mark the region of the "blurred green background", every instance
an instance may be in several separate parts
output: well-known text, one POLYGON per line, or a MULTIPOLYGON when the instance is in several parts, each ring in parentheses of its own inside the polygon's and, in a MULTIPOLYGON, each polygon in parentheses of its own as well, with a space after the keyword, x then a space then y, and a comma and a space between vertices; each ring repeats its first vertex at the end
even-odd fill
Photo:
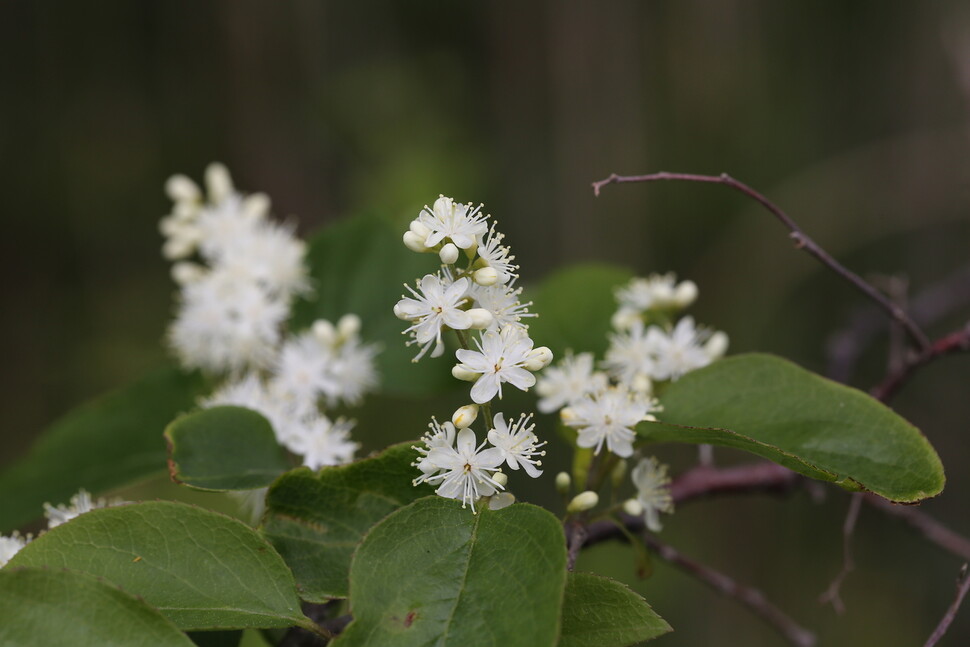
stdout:
MULTIPOLYGON (((528 283, 580 259, 612 262, 646 272, 672 270, 700 284, 696 318, 731 334, 733 352, 768 350, 868 389, 885 368, 887 328, 856 293, 788 243, 783 229, 764 212, 723 187, 667 184, 613 186, 594 199, 589 183, 613 172, 633 174, 661 170, 733 174, 780 203, 823 246, 876 284, 918 305, 930 332, 939 335, 965 322, 970 308, 970 10, 964 1, 776 3, 770 0, 477 3, 363 1, 347 2, 7 2, 0 9, 0 171, 4 195, 2 356, 3 464, 16 460, 45 426, 75 405, 161 364, 173 293, 156 223, 169 207, 161 185, 175 171, 198 177, 210 160, 227 162, 240 188, 270 193, 278 216, 296 216, 303 234, 350 214, 373 211, 407 219, 440 193, 484 203, 503 225, 528 283), (860 353, 852 370, 833 366, 831 349, 838 340, 860 353)), ((858 567, 844 585, 845 616, 815 602, 840 565, 841 523, 849 499, 828 489, 820 502, 802 493, 784 501, 757 497, 691 504, 668 521, 664 537, 688 554, 753 585, 820 635, 822 645, 921 645, 951 601, 959 562, 873 510, 864 507, 854 545, 858 567)), ((650 581, 634 582, 629 549, 609 545, 590 551, 579 564, 630 581, 677 630, 656 645, 777 645, 782 640, 745 610, 661 564, 650 581)), ((968 358, 949 358, 925 370, 895 401, 895 407, 929 435, 949 471, 944 496, 922 507, 969 535, 968 358)), ((970 643, 970 611, 963 611, 944 644, 970 643)), ((682 465, 694 451, 675 449, 662 456, 682 465)))

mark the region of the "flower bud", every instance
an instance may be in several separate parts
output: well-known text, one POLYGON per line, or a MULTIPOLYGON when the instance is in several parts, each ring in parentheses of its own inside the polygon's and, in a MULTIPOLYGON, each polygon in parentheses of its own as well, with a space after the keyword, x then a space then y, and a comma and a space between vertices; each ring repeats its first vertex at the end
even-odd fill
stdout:
POLYGON ((181 222, 191 221, 197 216, 199 209, 197 204, 188 202, 178 202, 173 206, 172 217, 181 222))
POLYGON ((421 238, 422 243, 432 234, 431 229, 422 223, 417 218, 409 224, 409 230, 421 238))
POLYGON ((320 319, 313 322, 312 329, 314 335, 320 343, 326 346, 332 346, 336 340, 337 336, 337 333, 334 326, 330 321, 324 319, 320 319))
POLYGON ((552 352, 548 347, 542 346, 530 351, 523 365, 527 370, 534 372, 542 369, 549 365, 553 358, 552 352))
POLYGON ((713 360, 721 358, 726 352, 728 347, 729 341, 727 334, 721 331, 717 331, 708 339, 704 346, 704 352, 713 360))
POLYGON ((636 374, 631 382, 631 386, 632 390, 643 396, 648 397, 652 396, 652 382, 648 376, 644 374, 636 374))
POLYGON ((242 212, 244 217, 254 220, 259 220, 264 218, 268 215, 271 203, 269 196, 264 193, 256 193, 246 196, 242 203, 242 212))
POLYGON ((183 286, 200 280, 205 274, 205 270, 200 264, 184 261, 173 264, 171 271, 171 276, 176 283, 183 286))
POLYGON ((569 493, 571 486, 571 478, 568 472, 559 472, 555 478, 555 485, 557 490, 560 494, 565 495, 569 493))
POLYGON ((485 267, 475 271, 472 275, 473 280, 478 284, 486 287, 494 285, 498 282, 499 276, 497 271, 491 267, 485 267))
POLYGON ((452 243, 444 244, 438 254, 442 263, 450 265, 455 263, 458 259, 459 253, 457 246, 452 243))
POLYGON ((508 481, 508 477, 504 472, 499 471, 492 474, 492 479, 499 485, 504 488, 508 481))
POLYGON ((499 510, 512 505, 515 501, 515 496, 508 492, 499 492, 489 498, 488 506, 490 510, 499 510))
POLYGON ((628 514, 635 517, 640 517, 643 513, 643 505, 636 499, 628 499, 623 504, 623 510, 628 514))
POLYGON ((631 329, 636 321, 640 318, 637 312, 630 310, 620 309, 611 318, 611 323, 614 329, 621 331, 625 331, 631 329))
POLYGON ((575 419, 576 417, 575 411, 570 407, 567 406, 561 409, 560 414, 561 421, 566 424, 575 419))
POLYGON ((698 293, 697 285, 692 281, 686 280, 677 285, 674 291, 673 300, 679 308, 685 308, 691 305, 697 299, 698 293))
POLYGON ((186 176, 181 174, 170 176, 165 185, 165 191, 169 198, 174 202, 195 202, 199 200, 201 196, 199 187, 191 179, 186 176))
POLYGON ((472 323, 470 328, 480 330, 488 328, 494 320, 492 313, 488 310, 483 308, 474 308, 467 311, 467 313, 472 317, 472 323))
POLYGON ((429 251, 429 248, 424 245, 425 238, 423 238, 409 230, 403 234, 403 241, 406 247, 411 250, 418 253, 423 253, 429 251))
POLYGON ((476 419, 479 412, 479 406, 473 403, 459 408, 455 411, 452 417, 452 422, 456 428, 461 429, 469 427, 476 419))
POLYGON ((189 256, 194 252, 195 244, 182 237, 174 237, 167 240, 164 244, 162 250, 164 257, 169 260, 178 260, 189 256))
POLYGON ((474 381, 478 379, 481 374, 462 368, 461 364, 456 364, 452 369, 452 375, 457 379, 464 381, 474 381))
POLYGON ((177 235, 180 230, 183 226, 174 215, 170 215, 161 219, 159 223, 159 230, 161 234, 167 238, 169 238, 177 235))
POLYGON ((341 317, 337 325, 338 336, 341 341, 345 341, 358 335, 361 327, 361 319, 356 314, 350 313, 341 317))
POLYGON ((575 496, 570 502, 567 507, 567 512, 572 513, 582 512, 593 508, 599 503, 599 498, 597 493, 593 491, 587 490, 575 496))
POLYGON ((226 167, 220 163, 212 163, 205 169, 205 181, 210 202, 214 203, 218 203, 222 201, 232 193, 233 187, 231 177, 226 167))

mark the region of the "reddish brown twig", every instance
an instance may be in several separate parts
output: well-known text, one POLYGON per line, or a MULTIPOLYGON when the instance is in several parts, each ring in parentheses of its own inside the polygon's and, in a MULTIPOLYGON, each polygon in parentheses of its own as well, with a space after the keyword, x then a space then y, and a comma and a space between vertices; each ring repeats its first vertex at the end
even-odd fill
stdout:
POLYGON ((843 526, 843 561, 842 568, 830 584, 826 591, 821 594, 819 600, 821 604, 831 603, 837 614, 842 614, 845 608, 840 595, 841 586, 844 580, 855 567, 851 549, 852 538, 858 518, 863 496, 861 493, 855 493, 851 496, 850 505, 843 526))
POLYGON ((928 348, 930 344, 925 334, 903 309, 869 283, 837 261, 804 232, 798 224, 780 208, 754 189, 726 174, 715 176, 679 173, 660 172, 651 174, 634 176, 620 176, 614 173, 605 179, 592 183, 594 194, 598 196, 602 188, 608 184, 621 183, 663 181, 681 181, 720 184, 734 189, 757 202, 776 217, 790 232, 790 237, 795 243, 796 248, 802 249, 847 281, 876 303, 904 328, 916 347, 922 351, 928 348))
POLYGON ((643 537, 645 543, 662 559, 681 569, 718 592, 737 600, 782 634, 790 643, 799 647, 812 647, 816 641, 814 634, 801 626, 790 617, 766 599, 763 593, 756 589, 742 585, 722 573, 688 558, 672 547, 645 533, 643 537))
POLYGON ((951 333, 935 341, 928 347, 918 354, 904 362, 900 367, 893 371, 878 385, 872 389, 871 393, 875 398, 885 402, 892 398, 901 386, 911 378, 917 369, 936 359, 952 353, 970 350, 970 325, 960 330, 951 333))
POLYGON ((953 621, 960 606, 970 587, 970 576, 968 576, 968 565, 965 563, 962 567, 957 582, 957 592, 954 600, 943 617, 940 622, 923 647, 934 647, 944 635, 953 621))

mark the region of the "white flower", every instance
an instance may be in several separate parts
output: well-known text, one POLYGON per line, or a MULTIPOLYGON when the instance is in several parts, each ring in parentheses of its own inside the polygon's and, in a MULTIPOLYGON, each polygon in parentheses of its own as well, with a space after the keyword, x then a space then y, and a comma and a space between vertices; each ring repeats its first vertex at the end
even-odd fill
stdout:
POLYGON ((697 295, 697 285, 690 281, 684 281, 679 284, 676 283, 676 277, 673 273, 661 274, 652 274, 647 278, 636 277, 626 285, 616 290, 616 296, 620 307, 611 320, 617 330, 627 330, 638 319, 643 312, 650 310, 665 310, 685 308, 695 300, 697 295))
POLYGON ((212 272, 204 279, 185 286, 179 311, 169 330, 169 341, 184 366, 218 372, 237 372, 250 368, 261 368, 270 365, 280 338, 280 326, 289 314, 288 304, 272 297, 256 285, 242 282, 225 271, 212 272))
POLYGON ((301 409, 295 402, 289 401, 279 394, 271 395, 258 375, 250 373, 238 380, 225 384, 218 390, 200 403, 203 408, 227 405, 249 408, 263 415, 270 423, 278 442, 285 445, 290 437, 303 434, 306 418, 316 414, 316 409, 301 409))
POLYGON ((536 385, 537 392, 541 397, 537 405, 540 412, 551 413, 588 394, 598 392, 606 388, 608 380, 605 374, 593 371, 594 357, 592 353, 582 353, 576 356, 569 354, 556 366, 547 368, 539 378, 536 385))
POLYGON ((424 447, 418 446, 412 446, 421 455, 412 465, 422 471, 423 475, 414 480, 412 484, 417 485, 426 481, 428 477, 437 472, 440 468, 427 460, 431 450, 451 447, 455 441, 456 431, 455 425, 448 420, 442 425, 433 417, 429 426, 430 430, 423 435, 422 440, 424 447))
POLYGON ((631 477, 633 482, 637 489, 637 500, 642 507, 645 523, 648 529, 654 532, 659 532, 662 528, 659 519, 659 512, 673 513, 673 502, 669 487, 671 481, 667 473, 667 466, 659 463, 653 456, 641 460, 632 472, 631 477))
POLYGON ((92 510, 120 504, 122 501, 118 499, 109 500, 104 498, 93 500, 90 494, 86 490, 82 489, 71 497, 69 505, 61 504, 55 507, 48 503, 44 503, 45 516, 48 520, 48 525, 51 529, 92 510))
POLYGON ((712 360, 703 345, 710 334, 707 330, 696 330, 693 318, 688 316, 680 319, 670 334, 659 334, 652 342, 652 349, 654 360, 650 375, 656 380, 675 380, 691 371, 708 365, 712 360))
POLYGON ((22 549, 31 539, 30 535, 25 537, 20 535, 16 530, 11 536, 0 536, 0 569, 15 556, 14 555, 22 549))
POLYGON ((324 391, 328 406, 335 406, 341 402, 351 405, 358 405, 366 393, 371 391, 378 385, 378 374, 375 364, 375 357, 379 351, 377 344, 363 343, 356 336, 345 341, 338 347, 332 372, 338 378, 333 389, 324 391))
POLYGON ((481 340, 476 340, 479 351, 464 349, 456 351, 456 356, 460 360, 459 369, 481 375, 471 389, 471 398, 475 403, 482 404, 497 397, 501 398, 501 383, 509 383, 525 392, 537 382, 535 376, 523 366, 529 361, 533 346, 533 342, 523 329, 507 325, 499 332, 487 331, 482 334, 481 340))
POLYGON ((435 201, 433 208, 426 207, 416 220, 430 231, 423 244, 427 247, 434 247, 445 239, 450 239, 458 248, 467 249, 475 245, 477 237, 486 233, 487 227, 485 220, 485 216, 480 213, 481 206, 473 208, 470 204, 456 204, 452 198, 441 196, 435 201))
POLYGON ((516 258, 510 254, 511 250, 502 244, 505 235, 496 231, 496 223, 493 222, 487 234, 479 235, 477 252, 481 262, 495 270, 497 274, 497 283, 504 284, 518 276, 516 272, 520 267, 512 262, 516 258))
POLYGON ((538 316, 534 313, 530 313, 528 309, 533 302, 521 303, 520 298, 522 287, 514 288, 515 278, 506 283, 489 286, 482 286, 476 283, 472 285, 469 291, 469 296, 473 298, 477 306, 490 312, 493 318, 489 329, 497 330, 506 326, 513 326, 528 327, 520 321, 525 318, 538 316))
POLYGON ((312 469, 319 469, 319 467, 343 464, 350 462, 359 445, 349 439, 349 433, 355 423, 339 417, 335 422, 321 414, 308 422, 287 438, 285 444, 290 451, 303 457, 303 464, 312 469))
POLYGON ((663 346, 665 336, 662 330, 655 326, 645 327, 641 319, 636 319, 625 332, 610 334, 610 345, 606 353, 603 366, 616 381, 632 386, 642 376, 650 377, 654 376, 657 350, 663 346))
POLYGON ((598 393, 585 396, 561 411, 564 424, 578 429, 577 446, 587 448, 595 448, 594 452, 598 454, 605 443, 608 450, 623 458, 629 457, 633 453, 632 443, 635 437, 634 427, 642 420, 653 419, 649 412, 653 409, 654 403, 631 392, 622 386, 608 388, 598 393))
POLYGON ((405 285, 415 298, 403 297, 394 308, 395 315, 414 324, 404 331, 411 334, 414 338, 412 342, 423 346, 414 361, 419 360, 434 342, 434 349, 430 357, 438 357, 443 353, 444 347, 441 334, 443 325, 458 330, 469 329, 474 322, 472 316, 459 307, 464 304, 470 282, 466 277, 447 284, 440 276, 430 274, 423 277, 419 283, 420 294, 409 286, 405 285))
POLYGON ((522 414, 519 419, 510 425, 505 422, 503 412, 495 413, 493 420, 494 426, 489 432, 487 436, 490 443, 501 451, 503 457, 509 467, 516 470, 521 466, 530 477, 537 478, 543 473, 536 467, 542 464, 538 457, 545 456, 545 451, 539 451, 540 447, 545 446, 545 442, 538 442, 538 438, 533 431, 535 424, 531 422, 532 414, 522 414))
POLYGON ((245 276, 262 287, 268 292, 285 300, 293 295, 307 292, 309 288, 308 272, 304 262, 306 244, 294 236, 292 226, 282 226, 264 220, 256 224, 233 240, 227 245, 218 261, 218 265, 230 269, 238 276, 245 276))
POLYGON ((316 410, 319 400, 325 399, 328 406, 336 406, 342 402, 349 404, 357 404, 366 392, 372 389, 377 383, 377 375, 374 363, 377 348, 371 344, 362 344, 357 334, 346 336, 333 334, 329 339, 323 339, 316 332, 308 331, 288 340, 281 348, 274 367, 270 390, 292 402, 298 409, 307 411, 316 410))
POLYGON ((477 444, 475 433, 470 429, 459 430, 456 436, 456 448, 450 445, 438 444, 430 449, 425 458, 425 474, 414 482, 441 482, 435 492, 442 497, 461 500, 463 507, 470 505, 475 512, 475 503, 479 498, 491 495, 504 488, 492 476, 504 460, 501 450, 495 447, 483 449, 487 443, 477 444), (437 472, 430 474, 426 471, 427 467, 433 467, 437 472))
POLYGON ((245 490, 232 490, 227 492, 230 498, 234 499, 249 520, 252 526, 258 524, 264 513, 266 508, 265 501, 268 487, 245 490))

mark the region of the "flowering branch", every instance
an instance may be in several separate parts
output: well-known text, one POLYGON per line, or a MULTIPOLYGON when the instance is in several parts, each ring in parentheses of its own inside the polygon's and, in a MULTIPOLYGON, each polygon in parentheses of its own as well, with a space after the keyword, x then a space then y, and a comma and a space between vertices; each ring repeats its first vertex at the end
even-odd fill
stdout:
POLYGON ((685 556, 672 547, 660 541, 648 533, 644 533, 643 538, 645 543, 661 558, 691 575, 716 591, 739 601, 777 630, 792 644, 801 647, 812 647, 817 642, 813 633, 802 627, 786 614, 767 600, 761 591, 739 584, 731 578, 718 571, 703 565, 685 556))
POLYGON ((957 582, 957 592, 956 597, 940 622, 923 647, 934 647, 944 635, 952 622, 960 606, 970 587, 970 576, 968 576, 968 565, 965 563, 962 567, 957 582))
POLYGON ((803 249, 830 269, 850 283, 876 303, 904 328, 918 349, 925 351, 930 345, 929 340, 921 329, 902 308, 858 275, 842 265, 805 233, 797 223, 780 208, 754 189, 725 173, 717 176, 677 173, 660 172, 652 174, 635 176, 620 176, 612 173, 608 178, 592 183, 594 193, 597 197, 604 186, 615 183, 646 182, 667 180, 722 184, 731 187, 759 203, 779 220, 790 232, 790 237, 795 243, 796 248, 803 249))

